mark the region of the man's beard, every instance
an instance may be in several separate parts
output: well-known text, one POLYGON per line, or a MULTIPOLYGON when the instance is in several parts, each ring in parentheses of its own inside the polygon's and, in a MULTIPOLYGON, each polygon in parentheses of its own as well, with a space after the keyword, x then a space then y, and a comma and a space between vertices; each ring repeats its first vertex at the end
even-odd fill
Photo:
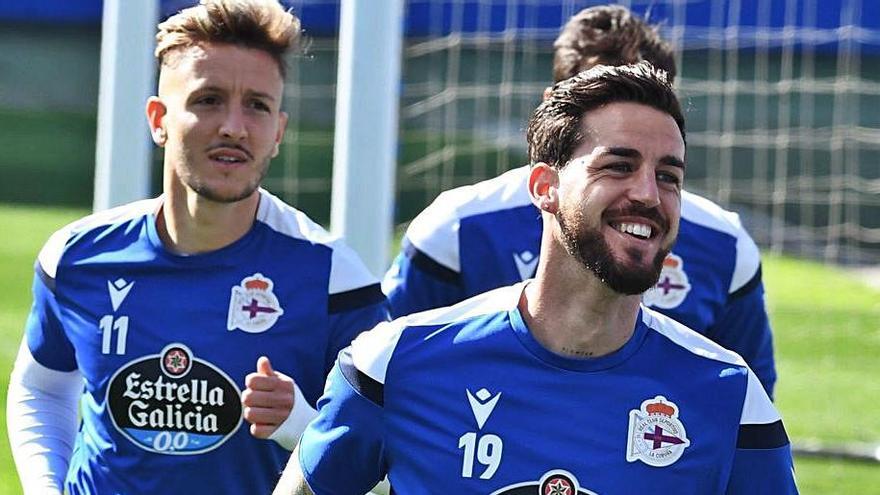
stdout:
MULTIPOLYGON (((599 230, 582 227, 578 233, 572 225, 584 224, 583 217, 577 216, 570 223, 561 209, 555 214, 563 236, 563 243, 568 253, 576 258, 585 267, 594 273, 596 277, 617 293, 628 295, 641 294, 655 285, 659 278, 663 266, 663 262, 671 249, 671 245, 660 248, 648 268, 631 268, 615 259, 607 242, 599 230)), ((642 255, 636 251, 627 251, 623 254, 639 264, 642 255)), ((667 222, 661 220, 660 225, 665 227, 667 222)), ((660 214, 653 213, 652 217, 656 219, 660 214)), ((664 228, 664 233, 669 228, 664 228)))
POLYGON ((244 185, 240 190, 224 194, 202 181, 194 174, 187 174, 183 179, 186 185, 200 196, 212 202, 229 204, 241 201, 251 196, 257 190, 268 171, 269 165, 269 159, 266 159, 262 167, 258 176, 252 181, 244 185))

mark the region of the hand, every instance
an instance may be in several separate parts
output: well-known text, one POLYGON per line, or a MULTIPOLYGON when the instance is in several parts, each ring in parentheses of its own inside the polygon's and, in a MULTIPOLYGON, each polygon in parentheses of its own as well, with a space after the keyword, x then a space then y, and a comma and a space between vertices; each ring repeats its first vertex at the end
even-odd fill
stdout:
POLYGON ((255 438, 265 439, 269 438, 291 413, 294 403, 294 383, 291 378, 273 369, 269 359, 262 355, 257 362, 256 372, 248 374, 245 381, 246 389, 242 395, 242 403, 244 410, 244 419, 250 423, 250 432, 255 438))

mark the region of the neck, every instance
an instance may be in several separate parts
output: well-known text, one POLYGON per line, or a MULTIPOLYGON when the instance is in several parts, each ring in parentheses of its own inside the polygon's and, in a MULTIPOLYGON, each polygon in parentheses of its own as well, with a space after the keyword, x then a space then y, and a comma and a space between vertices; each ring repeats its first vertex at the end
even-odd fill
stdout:
POLYGON ((178 188, 165 188, 164 202, 157 218, 157 229, 164 246, 172 252, 183 254, 195 254, 208 252, 220 249, 231 244, 244 236, 253 225, 260 199, 259 192, 255 191, 251 196, 233 203, 219 203, 205 199, 181 184, 178 188))
POLYGON ((551 239, 546 238, 542 240, 541 259, 534 281, 526 287, 520 299, 519 308, 533 336, 547 349, 561 355, 584 358, 594 358, 609 354, 621 348, 631 337, 634 329, 641 297, 637 295, 630 296, 616 293, 565 251, 563 247, 551 239))

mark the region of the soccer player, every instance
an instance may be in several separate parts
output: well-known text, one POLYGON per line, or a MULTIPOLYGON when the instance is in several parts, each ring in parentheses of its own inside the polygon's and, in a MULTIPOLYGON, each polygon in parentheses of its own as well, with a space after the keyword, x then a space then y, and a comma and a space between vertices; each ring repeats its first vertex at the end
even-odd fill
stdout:
MULTIPOLYGON (((483 182, 444 192, 408 226, 401 251, 382 283, 395 316, 448 305, 488 290, 530 278, 535 274, 540 246, 542 218, 525 189, 530 167, 524 166, 483 182)), ((776 378, 771 331, 765 306, 758 249, 736 215, 699 196, 686 192, 682 194, 682 220, 679 238, 665 262, 659 282, 645 293, 643 302, 741 355, 755 372, 771 397, 776 378)), ((617 65, 646 60, 668 72, 671 81, 676 71, 671 47, 647 24, 623 6, 596 6, 581 11, 567 22, 556 41, 553 74, 557 83, 597 64, 617 65)))
POLYGON ((377 281, 349 249, 300 212, 258 187, 276 153, 288 118, 281 110, 285 54, 298 44, 300 22, 273 0, 205 0, 159 24, 156 53, 160 66, 158 93, 145 104, 154 142, 165 149, 163 195, 83 218, 52 235, 38 256, 33 292, 34 301, 12 377, 8 397, 8 430, 19 475, 26 494, 222 494, 269 493, 288 458, 299 434, 310 417, 336 356, 359 332, 387 319, 388 307, 377 281))
POLYGON ((796 493, 790 447, 781 419, 755 375, 739 356, 641 304, 641 293, 656 283, 679 229, 682 182, 685 170, 685 129, 680 106, 663 72, 643 61, 634 66, 599 66, 559 83, 534 113, 528 125, 529 172, 526 191, 543 218, 540 258, 535 279, 479 295, 451 307, 405 316, 360 335, 339 357, 319 406, 319 416, 307 427, 275 494, 362 494, 386 473, 395 492, 411 495, 434 493, 550 494, 631 493, 721 494, 796 493))

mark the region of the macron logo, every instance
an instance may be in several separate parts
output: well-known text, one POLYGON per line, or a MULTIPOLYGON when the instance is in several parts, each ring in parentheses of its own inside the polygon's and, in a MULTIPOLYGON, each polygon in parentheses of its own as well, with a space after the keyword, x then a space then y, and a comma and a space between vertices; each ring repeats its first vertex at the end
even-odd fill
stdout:
POLYGON ((534 277, 539 258, 530 251, 527 250, 520 253, 514 253, 513 257, 518 271, 522 281, 534 277))
POLYGON ((493 411, 501 396, 501 391, 493 397, 487 389, 481 388, 476 394, 472 394, 470 390, 466 389, 467 396, 473 413, 478 425, 478 429, 482 429, 485 423, 493 411))
POLYGON ((108 280, 107 284, 112 306, 114 311, 117 311, 119 307, 125 299, 132 288, 135 282, 129 282, 122 278, 120 278, 112 282, 108 280))

